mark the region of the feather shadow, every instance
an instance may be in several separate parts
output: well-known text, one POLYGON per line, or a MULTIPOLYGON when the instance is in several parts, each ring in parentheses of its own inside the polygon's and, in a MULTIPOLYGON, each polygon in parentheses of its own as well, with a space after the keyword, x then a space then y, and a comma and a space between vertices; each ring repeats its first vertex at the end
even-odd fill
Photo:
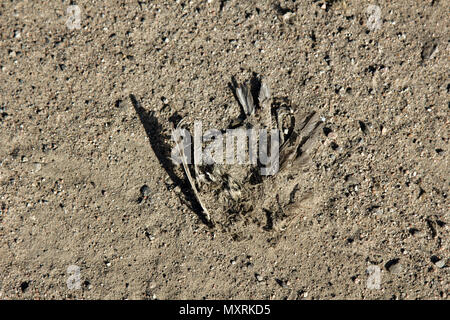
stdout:
POLYGON ((166 143, 168 137, 163 133, 163 129, 157 118, 153 114, 153 112, 149 112, 144 109, 134 95, 130 94, 129 96, 133 106, 142 124, 149 139, 150 145, 153 151, 161 165, 175 185, 180 187, 182 193, 189 203, 192 209, 197 215, 203 223, 209 227, 213 227, 212 223, 208 221, 204 214, 201 206, 197 200, 188 182, 178 177, 175 172, 175 167, 171 159, 171 146, 166 143))

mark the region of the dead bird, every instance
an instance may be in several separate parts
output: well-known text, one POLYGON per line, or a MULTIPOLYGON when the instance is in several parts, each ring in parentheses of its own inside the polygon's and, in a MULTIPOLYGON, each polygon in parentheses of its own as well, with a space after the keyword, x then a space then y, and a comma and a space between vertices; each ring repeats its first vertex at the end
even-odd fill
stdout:
POLYGON ((222 142, 230 137, 231 132, 244 133, 245 139, 240 142, 250 154, 261 153, 261 145, 257 148, 250 142, 262 139, 261 129, 276 133, 277 141, 266 139, 271 149, 271 155, 277 158, 266 163, 254 158, 244 163, 214 161, 206 163, 190 162, 186 154, 191 142, 186 142, 180 133, 184 128, 184 120, 179 123, 173 135, 185 173, 197 199, 203 209, 206 218, 211 224, 224 230, 230 231, 250 221, 255 221, 266 229, 283 229, 282 222, 295 214, 300 186, 302 182, 298 174, 301 168, 308 163, 310 153, 321 131, 323 124, 316 112, 303 113, 297 112, 287 103, 273 98, 268 83, 260 79, 251 83, 239 84, 232 78, 231 89, 241 108, 241 115, 230 123, 228 128, 216 131, 222 142), (272 170, 269 174, 264 174, 266 167, 272 170))

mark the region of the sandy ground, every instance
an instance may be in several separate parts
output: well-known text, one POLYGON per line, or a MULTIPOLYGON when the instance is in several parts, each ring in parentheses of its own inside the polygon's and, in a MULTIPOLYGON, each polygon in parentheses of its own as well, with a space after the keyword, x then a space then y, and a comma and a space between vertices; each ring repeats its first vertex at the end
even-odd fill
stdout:
POLYGON ((0 299, 445 299, 449 299, 449 243, 448 182, 449 48, 448 2, 443 0, 409 1, 244 1, 226 0, 130 1, 2 1, 0 5, 0 136, 0 299), (287 100, 298 110, 317 111, 326 122, 311 163, 305 171, 302 189, 313 195, 299 208, 286 230, 267 230, 253 223, 240 227, 243 237, 206 227, 184 194, 185 178, 179 167, 169 171, 165 151, 173 145, 170 137, 172 124, 183 117, 187 121, 202 120, 205 127, 224 128, 239 114, 239 107, 228 85, 233 77, 243 82, 257 73, 269 81, 274 96, 287 100), (80 29, 65 11, 71 4, 80 6, 80 29), (139 114, 133 105, 130 94, 146 112, 139 114))

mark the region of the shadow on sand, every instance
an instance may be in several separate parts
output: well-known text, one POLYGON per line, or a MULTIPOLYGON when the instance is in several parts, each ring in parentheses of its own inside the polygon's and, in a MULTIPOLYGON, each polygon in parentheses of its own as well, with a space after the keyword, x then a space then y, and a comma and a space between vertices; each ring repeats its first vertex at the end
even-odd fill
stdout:
POLYGON ((187 179, 181 179, 175 174, 174 165, 171 159, 171 146, 165 143, 168 139, 168 137, 164 135, 161 124, 159 123, 157 118, 153 114, 153 112, 149 112, 144 109, 133 94, 130 94, 130 99, 135 110, 138 115, 141 122, 149 139, 150 145, 158 160, 175 185, 180 187, 182 193, 189 203, 192 209, 198 216, 204 224, 211 228, 213 225, 206 218, 201 206, 197 200, 187 179))

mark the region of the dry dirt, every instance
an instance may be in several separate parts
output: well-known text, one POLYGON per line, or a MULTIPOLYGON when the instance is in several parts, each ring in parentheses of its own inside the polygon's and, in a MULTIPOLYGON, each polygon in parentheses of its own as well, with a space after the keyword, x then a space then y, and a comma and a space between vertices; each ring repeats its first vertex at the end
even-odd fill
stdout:
POLYGON ((130 1, 27 1, 2 1, 0 5, 0 136, 0 299, 448 299, 450 266, 448 197, 449 81, 449 33, 448 2, 443 0, 409 1, 242 1, 228 0, 130 1), (285 229, 264 228, 254 224, 241 225, 242 238, 207 226, 189 197, 185 176, 169 160, 172 127, 179 119, 202 120, 205 128, 223 128, 239 115, 239 107, 228 85, 233 77, 242 82, 256 74, 268 79, 274 96, 287 101, 298 110, 318 112, 325 122, 317 146, 298 190, 309 195, 285 229), (71 5, 80 6, 80 28, 74 27, 65 10, 71 5), (367 11, 370 5, 378 5, 378 10, 367 11))

